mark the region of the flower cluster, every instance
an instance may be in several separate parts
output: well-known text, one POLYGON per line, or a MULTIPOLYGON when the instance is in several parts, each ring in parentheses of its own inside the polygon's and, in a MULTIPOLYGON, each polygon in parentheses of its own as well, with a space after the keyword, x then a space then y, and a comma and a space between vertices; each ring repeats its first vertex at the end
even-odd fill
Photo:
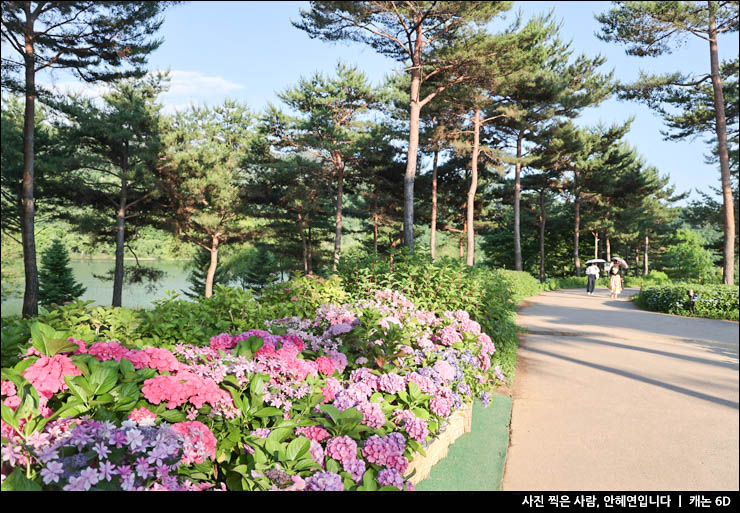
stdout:
POLYGON ((34 387, 40 395, 48 399, 58 392, 69 388, 64 380, 64 376, 77 376, 82 375, 81 371, 72 361, 68 356, 62 354, 58 354, 50 358, 46 356, 42 356, 24 372, 24 376, 34 387))
POLYGON ((218 386, 216 382, 207 378, 203 378, 190 372, 182 371, 175 376, 161 375, 146 380, 141 390, 145 398, 154 405, 165 401, 167 408, 172 409, 187 403, 191 404, 197 408, 201 408, 204 404, 208 404, 213 408, 222 412, 225 417, 232 418, 240 413, 233 405, 233 400, 229 394, 218 386))
POLYGON ((49 429, 49 436, 35 447, 35 457, 41 464, 40 478, 48 488, 75 491, 98 489, 119 490, 185 490, 197 488, 179 481, 175 472, 182 462, 184 439, 175 427, 165 424, 155 427, 138 426, 134 421, 124 421, 119 428, 111 422, 101 422, 89 419, 79 420, 79 424, 61 432, 56 425, 49 429), (52 430, 58 431, 53 437, 52 430))

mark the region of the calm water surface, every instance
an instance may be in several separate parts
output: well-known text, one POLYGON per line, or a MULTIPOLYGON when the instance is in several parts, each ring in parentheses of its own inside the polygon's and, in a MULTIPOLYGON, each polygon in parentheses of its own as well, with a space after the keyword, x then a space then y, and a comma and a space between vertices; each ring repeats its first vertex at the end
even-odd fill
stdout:
MULTIPOLYGON (((187 278, 190 272, 184 270, 185 262, 168 262, 146 261, 142 265, 151 266, 166 272, 165 277, 156 284, 153 291, 149 292, 145 285, 132 285, 124 284, 122 300, 122 306, 130 308, 136 307, 151 308, 153 300, 167 297, 166 290, 176 291, 185 299, 181 292, 190 288, 187 278)), ((76 280, 87 287, 86 293, 81 296, 80 300, 92 300, 99 306, 111 306, 113 281, 103 281, 92 275, 104 275, 113 269, 114 261, 90 260, 71 260, 70 264, 76 280)), ((2 302, 2 316, 21 314, 23 299, 19 297, 6 300, 2 302)), ((135 265, 135 263, 127 261, 125 265, 135 265)))

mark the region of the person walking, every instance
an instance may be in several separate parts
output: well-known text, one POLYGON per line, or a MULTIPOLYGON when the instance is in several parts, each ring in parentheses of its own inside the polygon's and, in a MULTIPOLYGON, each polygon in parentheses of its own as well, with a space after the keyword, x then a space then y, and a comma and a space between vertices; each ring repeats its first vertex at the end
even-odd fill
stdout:
POLYGON ((620 270, 621 268, 620 264, 616 261, 613 261, 609 272, 610 276, 610 298, 614 299, 618 297, 622 290, 622 278, 620 270))
POLYGON ((594 291, 596 282, 599 277, 600 271, 596 263, 592 263, 586 270, 587 280, 587 294, 592 296, 594 291))

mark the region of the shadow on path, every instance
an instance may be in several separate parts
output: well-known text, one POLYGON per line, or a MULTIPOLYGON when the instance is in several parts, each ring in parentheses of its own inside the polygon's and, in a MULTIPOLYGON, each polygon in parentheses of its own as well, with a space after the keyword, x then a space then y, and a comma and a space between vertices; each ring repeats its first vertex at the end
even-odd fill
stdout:
POLYGON ((621 376, 653 385, 686 395, 734 409, 739 409, 740 405, 736 402, 716 397, 682 387, 665 383, 654 379, 645 377, 634 373, 603 365, 593 363, 582 360, 561 355, 548 351, 527 346, 526 350, 579 364, 621 376))

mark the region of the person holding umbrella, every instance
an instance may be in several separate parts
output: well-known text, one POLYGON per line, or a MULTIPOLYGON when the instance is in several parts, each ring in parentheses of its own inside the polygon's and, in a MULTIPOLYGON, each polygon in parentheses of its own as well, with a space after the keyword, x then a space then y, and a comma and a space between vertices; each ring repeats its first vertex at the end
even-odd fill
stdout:
POLYGON ((627 267, 626 262, 622 259, 616 257, 612 259, 612 265, 609 272, 610 276, 610 298, 617 298, 621 292, 623 287, 623 279, 621 275, 621 266, 627 267))
POLYGON ((600 271, 597 265, 596 266, 597 262, 605 262, 601 259, 593 259, 586 262, 588 264, 590 264, 585 271, 587 276, 588 281, 587 286, 587 294, 592 296, 594 291, 596 282, 599 279, 600 271))

